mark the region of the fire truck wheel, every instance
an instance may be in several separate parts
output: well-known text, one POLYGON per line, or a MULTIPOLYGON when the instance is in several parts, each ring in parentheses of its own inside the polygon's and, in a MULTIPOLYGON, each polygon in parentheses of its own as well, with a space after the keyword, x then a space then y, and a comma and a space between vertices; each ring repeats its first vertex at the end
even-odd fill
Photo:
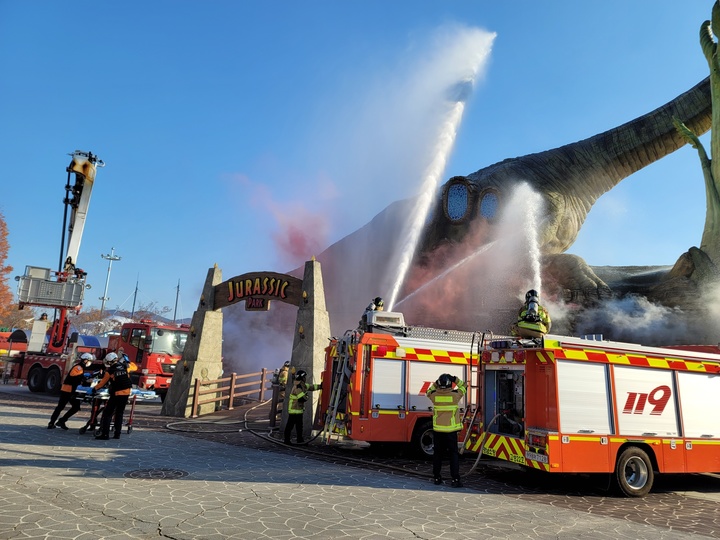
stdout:
POLYGON ((46 393, 51 394, 59 394, 61 387, 62 381, 62 377, 59 369, 55 368, 50 368, 47 372, 45 379, 45 384, 44 384, 46 393))
POLYGON ((45 370, 41 367, 37 366, 32 368, 28 374, 27 381, 28 389, 32 392, 40 392, 44 390, 45 386, 45 370))
POLYGON ((651 461, 646 452, 639 448, 635 447, 630 447, 625 449, 619 457, 617 461, 615 472, 615 479, 620 490, 625 495, 631 497, 644 497, 650 490, 654 480, 654 473, 651 461))
POLYGON ((432 425, 432 420, 421 420, 416 424, 411 443, 414 453, 419 457, 426 459, 432 459, 434 447, 434 441, 432 425))

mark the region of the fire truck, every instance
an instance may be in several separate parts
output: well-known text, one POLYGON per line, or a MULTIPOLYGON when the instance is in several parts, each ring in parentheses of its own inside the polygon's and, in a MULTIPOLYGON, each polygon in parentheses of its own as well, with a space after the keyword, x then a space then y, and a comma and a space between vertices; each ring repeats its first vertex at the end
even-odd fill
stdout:
POLYGON ((477 399, 481 406, 467 433, 465 448, 495 458, 547 473, 603 473, 612 475, 620 492, 626 496, 641 497, 651 490, 656 473, 707 473, 720 471, 720 356, 716 347, 662 348, 592 339, 547 335, 533 340, 491 340, 483 344, 478 374, 477 399))
POLYGON ((720 473, 720 372, 720 348, 715 346, 647 347, 635 344, 552 335, 530 339, 407 326, 401 313, 370 311, 367 330, 348 331, 342 338, 333 338, 326 352, 320 408, 324 415, 315 426, 329 443, 335 437, 368 442, 392 442, 409 444, 421 457, 433 455, 431 401, 424 396, 428 387, 443 372, 463 378, 469 384, 465 402, 460 403, 464 427, 457 440, 463 450, 509 462, 543 473, 609 473, 620 493, 634 498, 647 495, 658 473, 720 473))
MULTIPOLYGON (((425 394, 426 390, 443 373, 448 373, 465 381, 472 381, 475 377, 478 357, 477 353, 482 337, 477 333, 406 326, 402 312, 368 311, 366 330, 348 331, 342 338, 333 338, 326 351, 320 407, 325 417, 318 416, 317 429, 323 429, 323 439, 329 443, 334 437, 374 443, 404 443, 410 446, 414 453, 422 457, 432 456, 433 443, 432 428, 432 404, 425 394)), ((475 411, 475 403, 464 400, 459 405, 466 416, 475 411)), ((469 391, 466 398, 473 398, 469 391)))
POLYGON ((70 335, 68 313, 81 310, 86 283, 86 273, 77 266, 77 258, 97 169, 104 166, 104 162, 90 152, 76 150, 67 169, 66 197, 63 202, 65 206, 59 266, 57 271, 42 267, 26 266, 24 275, 16 277, 18 284, 18 302, 20 310, 27 306, 36 306, 54 309, 57 315, 49 328, 48 322, 41 320, 35 321, 26 350, 5 360, 13 367, 17 379, 26 379, 31 391, 59 392, 65 370, 69 368, 74 350, 85 345, 76 332, 70 335), (69 234, 65 245, 65 225, 69 234))
POLYGON ((116 351, 121 347, 131 361, 138 365, 138 370, 130 373, 133 384, 143 390, 154 390, 164 402, 177 362, 181 359, 187 340, 189 329, 189 325, 160 324, 151 320, 142 320, 138 322, 131 322, 123 324, 119 335, 109 336, 108 345, 108 350, 116 351))

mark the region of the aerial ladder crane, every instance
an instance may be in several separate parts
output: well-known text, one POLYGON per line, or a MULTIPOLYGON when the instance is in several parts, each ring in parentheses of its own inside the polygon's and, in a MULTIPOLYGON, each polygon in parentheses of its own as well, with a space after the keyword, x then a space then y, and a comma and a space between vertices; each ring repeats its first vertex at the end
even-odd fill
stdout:
POLYGON ((90 152, 77 150, 71 154, 72 160, 66 170, 68 174, 67 180, 60 255, 58 270, 54 272, 44 267, 26 266, 24 275, 16 277, 18 284, 18 302, 20 310, 27 306, 49 307, 56 310, 57 315, 50 329, 49 338, 45 344, 47 328, 42 328, 44 321, 35 321, 27 353, 22 360, 20 379, 27 379, 29 388, 34 391, 59 389, 59 380, 64 370, 69 328, 68 312, 81 310, 85 289, 90 287, 86 284, 86 273, 76 265, 97 169, 104 166, 104 162, 90 152))

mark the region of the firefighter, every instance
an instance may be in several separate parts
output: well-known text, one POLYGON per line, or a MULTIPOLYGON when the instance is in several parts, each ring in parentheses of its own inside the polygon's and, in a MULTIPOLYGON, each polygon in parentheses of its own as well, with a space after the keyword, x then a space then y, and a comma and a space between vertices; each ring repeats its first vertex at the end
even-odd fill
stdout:
POLYGON ((278 373, 277 381, 280 387, 280 391, 284 394, 284 388, 286 385, 288 380, 288 376, 290 364, 287 360, 280 369, 278 373))
POLYGON ((93 394, 109 383, 109 398, 102 415, 100 433, 95 439, 102 440, 109 440, 110 422, 114 420, 114 438, 119 440, 122 429, 123 415, 132 389, 132 385, 126 364, 116 353, 112 352, 106 355, 104 362, 107 368, 103 377, 94 388, 93 394))
POLYGON ((364 313, 359 324, 360 330, 361 328, 364 332, 367 328, 368 313, 374 311, 384 311, 384 302, 382 298, 378 296, 374 298, 366 308, 364 313))
POLYGON ((524 338, 538 338, 549 332, 552 324, 550 316, 546 309, 539 303, 539 293, 533 289, 526 292, 525 302, 518 314, 518 320, 513 327, 513 333, 524 338))
POLYGON ((75 362, 66 376, 61 388, 58 404, 52 414, 48 425, 48 429, 52 429, 59 427, 64 430, 68 430, 66 423, 67 420, 80 410, 80 399, 75 395, 75 391, 78 385, 82 382, 85 375, 85 369, 90 367, 94 359, 93 355, 86 352, 81 355, 79 359, 75 362), (58 421, 57 419, 61 412, 69 402, 71 407, 58 421))
POLYGON ((282 413, 282 408, 285 398, 290 366, 290 361, 286 361, 280 369, 276 369, 275 372, 273 382, 273 405, 275 408, 275 418, 282 413))
POLYGON ((138 370, 138 367, 136 363, 131 361, 128 356, 124 351, 124 347, 119 347, 116 353, 119 359, 123 361, 127 367, 129 373, 133 372, 138 370))
POLYGON ((434 438, 433 465, 433 474, 434 482, 437 486, 443 483, 441 472, 443 458, 447 452, 450 462, 451 486, 455 488, 462 487, 459 470, 458 432, 463 428, 460 420, 458 404, 466 393, 465 383, 457 377, 444 373, 427 389, 426 396, 433 402, 433 434, 434 438), (457 386, 453 390, 453 383, 457 386))
POLYGON ((298 370, 294 377, 293 389, 289 395, 288 416, 284 432, 284 443, 289 445, 293 426, 296 431, 297 444, 304 444, 303 429, 303 421, 305 404, 308 398, 308 393, 317 390, 321 389, 321 384, 312 384, 308 385, 306 382, 307 373, 303 370, 298 370))

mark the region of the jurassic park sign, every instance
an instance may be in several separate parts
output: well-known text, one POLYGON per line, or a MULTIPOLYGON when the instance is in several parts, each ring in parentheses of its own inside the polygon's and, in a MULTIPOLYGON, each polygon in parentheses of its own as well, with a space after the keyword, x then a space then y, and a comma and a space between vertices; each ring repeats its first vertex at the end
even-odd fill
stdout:
POLYGON ((214 309, 226 307, 241 301, 245 301, 245 309, 249 311, 269 311, 271 299, 299 306, 302 298, 302 280, 291 275, 268 272, 255 272, 234 277, 214 287, 214 309))

